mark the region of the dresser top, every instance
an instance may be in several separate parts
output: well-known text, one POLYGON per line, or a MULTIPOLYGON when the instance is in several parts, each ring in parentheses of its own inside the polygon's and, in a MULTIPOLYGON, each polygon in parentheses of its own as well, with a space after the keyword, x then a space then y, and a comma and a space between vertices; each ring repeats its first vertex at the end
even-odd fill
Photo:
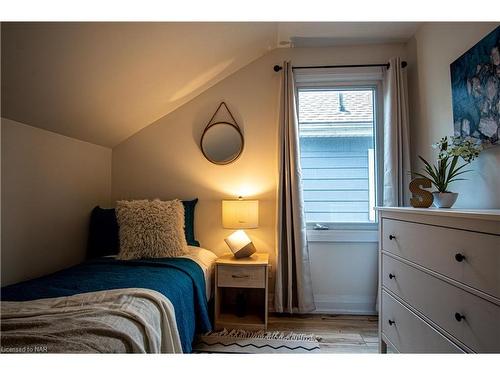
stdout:
POLYGON ((409 213, 414 214, 421 214, 435 216, 457 217, 464 218, 470 218, 494 221, 500 221, 500 209, 458 209, 450 208, 446 209, 440 208, 424 208, 402 207, 377 207, 376 209, 381 212, 409 213))
POLYGON ((254 253, 249 257, 239 258, 235 258, 232 253, 227 253, 218 258, 216 261, 217 264, 232 265, 258 266, 267 265, 269 262, 269 253, 254 253))

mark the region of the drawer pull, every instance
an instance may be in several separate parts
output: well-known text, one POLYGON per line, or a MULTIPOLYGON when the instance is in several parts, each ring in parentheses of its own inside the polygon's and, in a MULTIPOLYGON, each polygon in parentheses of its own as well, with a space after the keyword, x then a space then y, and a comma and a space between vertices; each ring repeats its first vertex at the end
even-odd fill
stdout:
POLYGON ((391 234, 390 236, 389 234, 389 240, 397 239, 395 238, 397 237, 391 234))
POLYGON ((456 314, 455 312, 455 318, 458 322, 462 322, 460 321, 465 320, 465 316, 457 312, 456 314))
POLYGON ((389 273, 389 277, 390 279, 394 279, 397 277, 394 275, 395 274, 389 273))
POLYGON ((232 275, 231 277, 236 279, 240 279, 247 278, 250 276, 248 275, 232 275))
POLYGON ((466 258, 463 254, 459 253, 458 253, 456 254, 455 255, 455 260, 459 262, 461 262, 465 260, 466 258))
POLYGON ((395 321, 390 319, 389 318, 388 322, 390 326, 395 325, 395 321))

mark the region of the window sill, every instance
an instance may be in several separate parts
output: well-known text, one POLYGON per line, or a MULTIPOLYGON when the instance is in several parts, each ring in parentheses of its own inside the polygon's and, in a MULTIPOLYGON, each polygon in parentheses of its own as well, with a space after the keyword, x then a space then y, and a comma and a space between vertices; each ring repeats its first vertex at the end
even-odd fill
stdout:
POLYGON ((358 242, 371 243, 378 242, 378 230, 331 230, 307 230, 307 242, 358 242))

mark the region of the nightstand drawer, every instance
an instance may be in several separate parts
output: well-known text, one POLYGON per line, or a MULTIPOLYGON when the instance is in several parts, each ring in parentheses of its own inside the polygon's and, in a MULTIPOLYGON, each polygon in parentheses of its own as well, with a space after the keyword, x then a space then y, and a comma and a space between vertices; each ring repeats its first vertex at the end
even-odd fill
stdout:
POLYGON ((217 270, 217 287, 230 287, 253 288, 265 288, 266 280, 266 269, 262 266, 234 266, 218 265, 217 270))

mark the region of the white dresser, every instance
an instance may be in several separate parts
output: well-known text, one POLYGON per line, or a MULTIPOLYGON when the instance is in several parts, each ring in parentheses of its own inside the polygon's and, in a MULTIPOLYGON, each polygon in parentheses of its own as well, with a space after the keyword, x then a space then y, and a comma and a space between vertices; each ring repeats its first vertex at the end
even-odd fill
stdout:
POLYGON ((379 278, 379 332, 380 352, 386 352, 388 346, 392 351, 404 353, 459 353, 463 352, 500 353, 500 210, 419 209, 411 208, 387 208, 378 208, 380 225, 379 278))

